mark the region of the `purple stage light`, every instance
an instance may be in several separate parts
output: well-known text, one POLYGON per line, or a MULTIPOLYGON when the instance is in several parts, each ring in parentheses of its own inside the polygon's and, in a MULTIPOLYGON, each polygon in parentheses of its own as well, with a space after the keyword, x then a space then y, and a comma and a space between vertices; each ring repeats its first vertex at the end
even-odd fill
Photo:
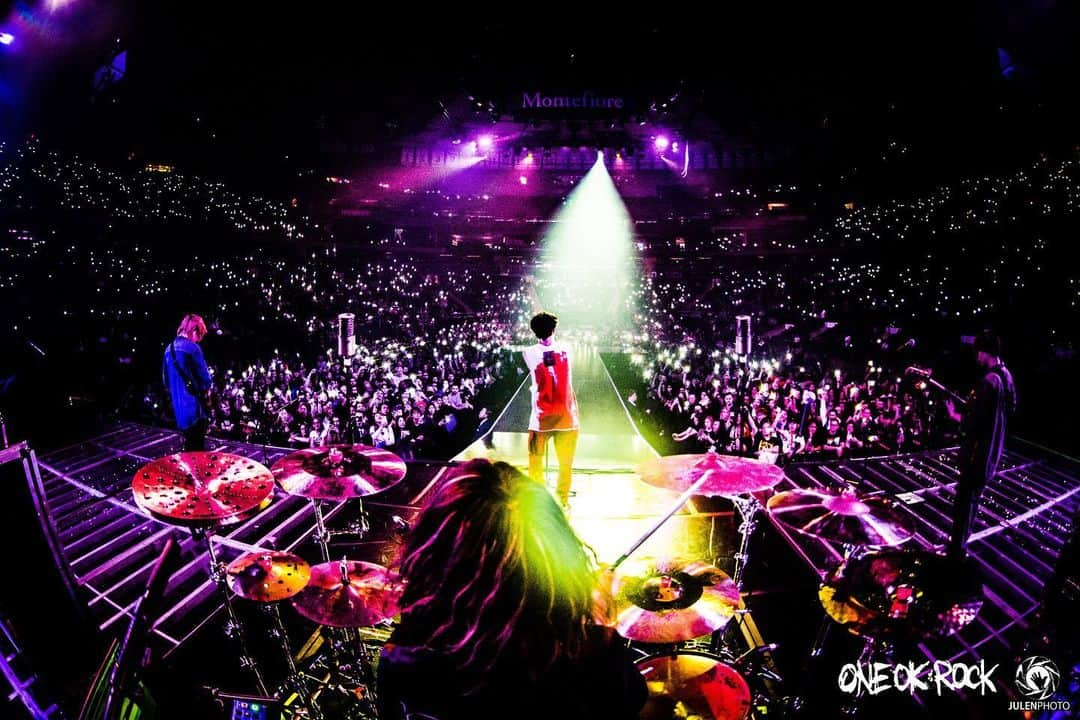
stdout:
POLYGON ((5 45, 10 45, 14 42, 15 38, 11 33, 4 32, 0 32, 0 44, 5 45))
POLYGON ((534 157, 532 152, 528 152, 522 162, 523 165, 532 165, 534 161, 534 157))
POLYGON ((659 135, 655 140, 655 146, 657 150, 662 151, 666 150, 669 145, 669 141, 667 137, 663 135, 659 135))
POLYGON ((493 138, 489 135, 483 135, 478 138, 477 144, 481 150, 485 150, 490 149, 493 143, 493 138))
POLYGON ((523 175, 519 176, 519 183, 523 186, 528 185, 528 180, 527 176, 523 175))

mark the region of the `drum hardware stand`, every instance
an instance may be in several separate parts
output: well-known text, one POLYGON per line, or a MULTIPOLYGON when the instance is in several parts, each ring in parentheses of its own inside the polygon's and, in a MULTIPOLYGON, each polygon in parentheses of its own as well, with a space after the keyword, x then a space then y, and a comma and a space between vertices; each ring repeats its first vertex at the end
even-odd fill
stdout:
POLYGON ((308 689, 305 676, 298 670, 291 650, 287 631, 283 622, 278 602, 264 604, 262 609, 274 622, 268 634, 273 638, 279 640, 288 668, 288 674, 283 683, 285 689, 294 691, 305 709, 306 715, 314 720, 321 720, 322 716, 314 702, 308 689))
POLYGON ((324 562, 330 562, 329 544, 331 537, 330 533, 325 523, 325 519, 321 507, 321 501, 312 497, 311 502, 314 512, 316 524, 316 529, 313 538, 318 544, 324 562))
MULTIPOLYGON (((750 540, 758 522, 757 515, 762 509, 761 503, 751 495, 734 495, 728 496, 739 514, 741 521, 737 529, 740 536, 740 545, 733 557, 734 561, 734 570, 732 578, 735 585, 741 592, 743 585, 745 569, 749 559, 749 550, 750 540)), ((735 611, 735 623, 714 632, 710 642, 710 651, 716 653, 726 652, 726 644, 723 638, 730 626, 737 626, 741 628, 749 611, 744 607, 735 611)))
POLYGON ((258 690, 267 697, 269 694, 260 670, 254 658, 248 650, 243 626, 237 614, 228 588, 224 565, 218 560, 212 538, 212 527, 196 527, 191 532, 198 541, 204 542, 207 549, 210 579, 220 590, 224 600, 224 605, 228 616, 224 626, 224 634, 237 642, 240 652, 239 662, 243 668, 251 671, 255 678, 258 690))

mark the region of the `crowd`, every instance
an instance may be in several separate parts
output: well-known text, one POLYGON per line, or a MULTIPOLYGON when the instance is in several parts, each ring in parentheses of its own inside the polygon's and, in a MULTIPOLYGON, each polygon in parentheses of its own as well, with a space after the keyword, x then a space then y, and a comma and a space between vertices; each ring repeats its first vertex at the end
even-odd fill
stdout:
MULTIPOLYGON (((775 462, 833 459, 921 450, 948 439, 947 429, 939 424, 940 405, 920 378, 870 362, 862 368, 835 367, 825 372, 797 364, 808 360, 786 354, 783 359, 748 360, 717 350, 706 352, 693 345, 659 351, 656 362, 642 372, 646 382, 644 397, 632 391, 628 399, 644 420, 666 436, 660 439, 671 452, 702 452, 712 449, 724 453, 751 456, 775 462)), ((634 354, 631 361, 643 365, 643 356, 634 354)))
POLYGON ((0 238, 0 297, 7 311, 9 341, 31 343, 45 353, 69 355, 95 391, 114 381, 137 389, 117 402, 128 416, 164 418, 166 407, 156 377, 162 347, 177 316, 195 309, 212 321, 206 353, 214 366, 218 432, 302 446, 335 438, 394 448, 406 456, 431 457, 477 434, 498 410, 484 394, 514 362, 506 347, 529 338, 526 322, 538 301, 564 317, 562 331, 635 356, 641 385, 620 388, 677 449, 767 452, 792 459, 855 455, 918 448, 949 440, 939 420, 940 405, 902 372, 935 333, 953 335, 1004 319, 1045 341, 1031 351, 1072 351, 1080 283, 1066 257, 1080 197, 1080 162, 1043 159, 1007 175, 964 181, 916 198, 846 211, 804 240, 815 252, 674 263, 671 250, 641 244, 641 279, 612 288, 596 276, 588 293, 559 285, 558 276, 534 279, 529 248, 503 245, 480 257, 454 248, 424 258, 396 242, 350 255, 346 245, 328 241, 303 247, 266 241, 256 253, 246 240, 255 228, 282 242, 316 233, 316 227, 287 203, 272 203, 164 169, 109 170, 47 150, 34 141, 0 146, 0 210, 7 226, 0 238), (348 364, 335 354, 338 312, 354 312, 360 351, 348 364), (737 314, 753 317, 753 363, 741 367, 730 351, 737 314), (198 224, 208 217, 207 242, 188 242, 192 230, 175 230, 177 220, 198 224), (104 217, 87 236, 86 214, 104 217), (225 224, 238 234, 220 235, 225 224))
POLYGON ((297 355, 294 361, 279 357, 240 369, 234 366, 215 379, 214 419, 219 434, 265 439, 275 444, 310 447, 342 442, 363 444, 387 449, 406 459, 446 457, 491 428, 494 417, 487 392, 512 365, 507 349, 509 336, 486 324, 470 323, 447 329, 428 340, 420 336, 408 342, 388 342, 379 347, 360 347, 354 356, 345 360, 332 351, 312 364, 297 355))

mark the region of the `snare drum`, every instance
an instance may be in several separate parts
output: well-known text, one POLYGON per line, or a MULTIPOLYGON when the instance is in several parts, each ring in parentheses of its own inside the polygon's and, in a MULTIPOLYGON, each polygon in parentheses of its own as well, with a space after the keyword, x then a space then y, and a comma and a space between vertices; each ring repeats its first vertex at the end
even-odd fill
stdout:
POLYGON ((640 715, 641 720, 666 720, 678 718, 699 718, 703 720, 746 720, 751 710, 751 692, 745 680, 737 671, 714 656, 703 652, 681 651, 671 654, 648 656, 634 663, 646 681, 650 697, 640 715))

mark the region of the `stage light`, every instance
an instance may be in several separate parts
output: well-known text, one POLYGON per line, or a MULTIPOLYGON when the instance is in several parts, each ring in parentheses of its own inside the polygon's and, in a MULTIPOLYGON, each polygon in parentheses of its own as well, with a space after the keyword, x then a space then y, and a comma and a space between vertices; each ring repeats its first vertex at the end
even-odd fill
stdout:
POLYGON ((679 143, 677 142, 673 142, 671 146, 673 152, 678 152, 679 148, 679 143))
POLYGON ((669 140, 665 135, 660 135, 655 139, 654 143, 657 150, 662 151, 666 150, 669 145, 669 140))
POLYGON ((519 175, 519 183, 523 186, 528 185, 528 179, 525 175, 521 175, 520 177, 519 175))
POLYGON ((559 211, 552 220, 545 235, 537 277, 537 293, 543 305, 559 315, 567 328, 614 328, 631 326, 634 313, 633 302, 628 292, 639 271, 635 249, 632 221, 604 163, 602 152, 597 152, 597 161, 567 197, 559 211), (547 297, 549 287, 562 289, 558 297, 547 297), (567 302, 567 298, 581 298, 581 303, 567 302), (604 298, 603 302, 590 301, 590 298, 604 298))
POLYGON ((10 45, 14 42, 15 38, 12 34, 5 32, 0 32, 0 44, 5 45, 10 45))
POLYGON ((478 138, 477 144, 481 150, 486 150, 490 149, 493 143, 493 138, 489 135, 483 135, 478 138))

